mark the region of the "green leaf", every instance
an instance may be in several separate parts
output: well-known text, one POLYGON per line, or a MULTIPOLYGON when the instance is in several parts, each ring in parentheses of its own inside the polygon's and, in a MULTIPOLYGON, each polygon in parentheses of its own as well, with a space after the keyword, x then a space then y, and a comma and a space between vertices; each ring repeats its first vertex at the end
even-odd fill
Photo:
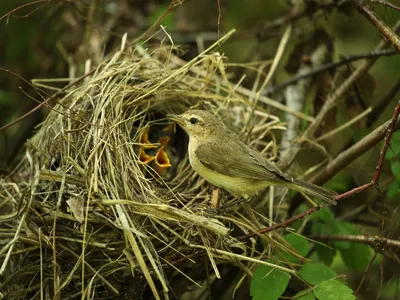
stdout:
POLYGON ((332 248, 328 247, 330 246, 326 246, 319 244, 315 244, 315 248, 318 256, 320 260, 326 264, 328 266, 330 266, 331 265, 336 254, 336 249, 332 248))
MULTIPOLYGON (((164 12, 168 9, 168 5, 166 4, 161 4, 157 6, 151 15, 149 15, 147 20, 149 25, 151 25, 155 23, 158 19, 160 17, 161 17, 164 12)), ((166 15, 164 19, 160 24, 164 26, 169 28, 167 29, 173 29, 176 27, 173 15, 170 13, 167 15, 166 15)))
POLYGON ((312 217, 313 218, 326 222, 328 222, 333 221, 335 217, 332 211, 328 208, 323 208, 325 209, 321 209, 313 214, 312 217))
POLYGON ((359 271, 364 271, 367 266, 371 258, 372 254, 370 247, 367 245, 362 244, 358 243, 350 243, 350 247, 347 249, 339 249, 340 253, 345 264, 350 268, 359 271))
POLYGON ((323 235, 332 234, 334 230, 334 223, 336 222, 328 222, 330 223, 322 222, 312 222, 311 225, 311 230, 312 234, 317 235, 323 235))
POLYGON ((300 300, 314 300, 315 298, 313 292, 312 292, 308 290, 304 290, 299 292, 291 299, 300 300))
POLYGON ((397 181, 400 181, 400 161, 392 161, 391 164, 391 168, 392 172, 395 177, 397 181))
MULTIPOLYGON (((338 221, 340 222, 334 222, 333 225, 333 232, 334 234, 343 235, 348 235, 359 234, 359 233, 358 229, 354 227, 351 223, 343 221, 338 221)), ((345 241, 336 241, 332 243, 338 248, 341 249, 349 249, 351 244, 351 242, 345 241)))
POLYGON ((387 196, 391 199, 393 199, 399 196, 400 194, 400 184, 399 182, 395 180, 396 181, 392 181, 390 185, 388 187, 387 192, 387 196))
POLYGON ((339 193, 344 192, 349 190, 349 182, 351 182, 350 178, 351 178, 350 174, 349 174, 345 172, 340 172, 335 176, 325 185, 324 186, 329 189, 332 190, 333 190, 339 193))
POLYGON ((336 279, 330 279, 332 280, 327 280, 320 283, 313 291, 316 298, 322 300, 352 300, 357 298, 353 295, 353 291, 343 283, 336 279))
POLYGON ((250 286, 250 294, 253 298, 253 300, 274 300, 278 299, 285 291, 290 279, 290 275, 282 271, 274 269, 270 267, 263 265, 259 265, 254 273, 250 286))
POLYGON ((389 160, 392 159, 400 154, 400 133, 398 132, 394 132, 391 139, 390 144, 390 146, 387 151, 385 158, 389 160))
POLYGON ((1 105, 5 105, 10 104, 11 101, 10 100, 11 97, 10 96, 11 93, 7 91, 4 90, 0 90, 0 103, 1 105))
POLYGON ((297 274, 303 279, 309 283, 313 285, 317 285, 323 281, 333 278, 338 275, 332 270, 332 269, 321 263, 313 262, 305 264, 300 268, 300 269, 297 274))
MULTIPOLYGON (((290 233, 292 234, 289 234, 284 237, 287 242, 295 249, 298 254, 304 257, 308 252, 309 249, 308 242, 305 238, 297 234, 290 233)), ((299 259, 289 253, 285 253, 285 256, 289 262, 295 262, 299 259)))

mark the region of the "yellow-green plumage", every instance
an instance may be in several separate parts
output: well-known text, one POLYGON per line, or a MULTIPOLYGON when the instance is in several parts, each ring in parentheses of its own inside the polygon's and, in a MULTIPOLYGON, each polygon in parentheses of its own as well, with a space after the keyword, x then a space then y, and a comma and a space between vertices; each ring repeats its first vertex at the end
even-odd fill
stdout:
POLYGON ((260 190, 271 185, 279 185, 309 194, 325 201, 331 204, 336 204, 335 197, 337 193, 323 188, 294 178, 280 171, 275 165, 271 163, 258 152, 249 147, 241 141, 237 135, 227 127, 224 123, 211 113, 201 110, 189 110, 181 115, 170 115, 170 118, 178 123, 186 132, 189 136, 189 144, 188 148, 190 163, 194 170, 207 181, 237 196, 248 198, 255 194, 260 190))

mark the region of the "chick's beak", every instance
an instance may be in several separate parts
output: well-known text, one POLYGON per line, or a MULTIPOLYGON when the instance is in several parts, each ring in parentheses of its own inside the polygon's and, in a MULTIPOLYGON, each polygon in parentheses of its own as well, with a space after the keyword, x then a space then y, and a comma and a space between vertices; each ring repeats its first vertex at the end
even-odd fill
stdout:
POLYGON ((185 119, 180 115, 174 114, 166 114, 167 118, 175 122, 181 126, 183 127, 185 123, 185 119))

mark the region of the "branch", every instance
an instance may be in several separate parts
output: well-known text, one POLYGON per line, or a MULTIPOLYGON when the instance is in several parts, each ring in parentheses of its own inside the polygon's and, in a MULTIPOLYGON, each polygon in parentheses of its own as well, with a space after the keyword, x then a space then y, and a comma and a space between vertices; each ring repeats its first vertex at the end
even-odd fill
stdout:
POLYGON ((370 10, 368 6, 367 6, 361 3, 363 2, 359 0, 352 0, 353 3, 356 7, 360 14, 361 14, 369 20, 380 32, 394 47, 396 51, 400 53, 400 39, 397 35, 392 29, 379 19, 379 18, 374 12, 370 10))
POLYGON ((320 241, 330 241, 332 240, 347 241, 366 244, 371 246, 375 249, 380 252, 384 251, 388 248, 400 249, 400 241, 397 240, 387 239, 383 237, 377 236, 352 235, 321 235, 323 236, 317 235, 319 236, 309 236, 308 238, 320 241))
MULTIPOLYGON (((26 118, 42 107, 44 106, 48 106, 50 101, 56 98, 56 97, 88 76, 94 73, 95 69, 92 69, 91 71, 83 75, 61 89, 54 94, 50 96, 28 112, 19 117, 13 121, 5 125, 0 128, 0 132, 18 123, 26 118)), ((36 87, 33 85, 28 81, 22 77, 12 71, 1 68, 0 67, 0 71, 8 72, 9 73, 19 78, 30 85, 36 90, 36 87)))
POLYGON ((387 107, 388 107, 393 100, 394 98, 400 90, 400 80, 398 80, 378 102, 377 100, 377 105, 374 105, 374 108, 368 118, 367 123, 367 127, 369 127, 374 124, 374 121, 376 121, 380 115, 385 109, 387 107))
MULTIPOLYGON (((384 138, 384 143, 378 159, 377 166, 374 173, 373 178, 369 183, 365 184, 345 193, 338 195, 335 200, 338 202, 344 199, 352 196, 363 191, 372 186, 376 186, 377 189, 379 189, 379 181, 383 163, 387 150, 389 146, 392 135, 396 128, 400 125, 398 121, 398 117, 400 113, 400 100, 394 110, 391 120, 380 127, 373 132, 376 134, 380 133, 380 139, 384 138)), ((252 232, 244 236, 238 237, 238 240, 248 239, 248 238, 267 233, 280 228, 285 228, 289 226, 296 221, 305 217, 319 210, 328 205, 324 204, 312 207, 303 212, 288 219, 283 222, 279 223, 266 227, 262 229, 257 232, 252 232)))
MULTIPOLYGON (((289 87, 285 91, 285 98, 287 107, 294 111, 301 112, 303 111, 305 98, 310 89, 311 81, 310 78, 307 80, 303 80, 303 81, 289 87)), ((289 154, 292 142, 297 138, 299 130, 300 124, 300 119, 295 116, 287 114, 286 119, 287 129, 283 133, 281 144, 281 160, 286 161, 285 157, 289 154)), ((310 57, 311 59, 311 65, 315 66, 321 65, 322 62, 326 60, 328 50, 325 44, 321 44, 313 51, 310 57)), ((311 69, 308 64, 304 64, 304 65, 300 67, 297 73, 300 76, 306 73, 311 69)))
MULTIPOLYGON (((323 184, 334 176, 337 172, 341 170, 347 166, 356 159, 369 150, 375 146, 384 138, 385 134, 385 129, 392 121, 387 121, 372 132, 363 138, 358 142, 351 147, 346 150, 342 152, 333 160, 320 171, 311 178, 310 178, 309 182, 319 185, 323 184)), ((396 123, 394 128, 397 129, 400 127, 400 119, 396 123)))
MULTIPOLYGON (((334 106, 336 106, 344 97, 350 87, 358 80, 360 76, 367 72, 370 69, 377 59, 376 56, 365 61, 351 74, 349 78, 342 83, 334 92, 329 95, 328 98, 314 120, 303 134, 303 139, 300 140, 306 140, 314 135, 316 131, 319 127, 321 123, 325 120, 326 116, 334 106)), ((292 145, 292 150, 286 161, 280 161, 279 166, 282 169, 286 169, 290 166, 300 149, 301 144, 300 142, 292 145)), ((379 51, 383 49, 386 45, 386 41, 381 41, 375 49, 374 51, 379 51)), ((394 30, 397 31, 398 27, 400 27, 400 21, 395 24, 394 30)))
POLYGON ((382 6, 386 6, 395 10, 400 11, 400 7, 393 4, 389 2, 382 0, 369 0, 373 3, 376 3, 382 6))
POLYGON ((266 89, 264 95, 270 95, 279 91, 297 82, 298 81, 303 80, 307 78, 328 70, 337 68, 351 63, 358 60, 372 58, 377 58, 383 56, 391 56, 397 54, 397 51, 392 49, 383 49, 385 50, 375 51, 367 53, 345 56, 340 60, 336 62, 327 63, 316 67, 308 72, 300 74, 283 83, 276 86, 272 87, 266 89))
POLYGON ((4 18, 8 18, 13 14, 19 10, 20 10, 29 6, 31 6, 39 4, 41 5, 39 7, 34 9, 35 10, 36 10, 42 7, 52 1, 50 0, 37 0, 39 1, 34 1, 29 3, 23 4, 19 6, 18 7, 13 9, 2 16, 1 15, 0 20, 1 22, 4 18))

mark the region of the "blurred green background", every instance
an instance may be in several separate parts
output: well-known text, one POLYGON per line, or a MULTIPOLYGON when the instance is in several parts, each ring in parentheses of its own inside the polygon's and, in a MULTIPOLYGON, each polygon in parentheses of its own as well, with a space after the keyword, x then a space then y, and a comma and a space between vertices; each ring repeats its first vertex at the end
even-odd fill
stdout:
MULTIPOLYGON (((228 59, 228 63, 245 63, 272 60, 289 19, 302 11, 305 16, 295 20, 291 38, 271 83, 272 87, 286 81, 296 73, 300 58, 307 56, 307 43, 311 44, 314 38, 329 45, 329 61, 336 61, 345 56, 371 52, 382 38, 378 30, 349 3, 337 9, 334 5, 335 1, 305 1, 225 0, 182 1, 181 5, 176 1, 174 6, 168 1, 155 0, 53 1, 15 1, 0 1, 0 113, 0 128, 30 111, 51 94, 48 89, 36 89, 28 83, 33 79, 78 77, 84 74, 85 62, 90 59, 93 67, 101 61, 103 56, 118 48, 122 35, 127 32, 130 39, 135 39, 148 29, 170 7, 169 12, 161 23, 177 45, 181 45, 183 59, 189 59, 234 27, 238 31, 220 50, 228 59), (298 62, 293 62, 299 47, 303 47, 298 62)), ((346 94, 346 101, 340 104, 324 125, 325 132, 346 122, 369 107, 380 107, 380 111, 351 126, 324 144, 333 157, 390 118, 399 97, 398 91, 383 105, 384 97, 400 80, 400 55, 380 58, 370 71, 346 94)), ((400 190, 399 136, 397 132, 393 140, 391 153, 385 164, 382 189, 384 193, 389 186, 388 210, 393 221, 382 231, 379 227, 380 222, 373 222, 370 214, 364 225, 371 221, 373 225, 362 227, 365 234, 386 234, 389 238, 399 239, 398 211, 400 190)), ((0 132, 0 168, 3 174, 7 174, 18 153, 35 128, 46 116, 48 109, 42 108, 30 114, 20 122, 0 132)), ((330 181, 327 185, 341 193, 369 181, 375 168, 380 147, 376 147, 330 181)), ((374 280, 379 281, 380 268, 385 268, 385 288, 380 290, 381 299, 392 299, 398 291, 399 265, 384 264, 381 255, 374 263, 375 271, 369 280, 370 287, 361 292, 360 298, 369 299, 369 290, 376 294, 380 287, 374 286, 374 280)), ((316 92, 307 95, 306 109, 310 113, 323 103, 330 90, 338 86, 361 62, 357 62, 328 72, 330 89, 316 98, 316 92)), ((234 83, 246 74, 243 85, 251 89, 258 73, 233 66, 226 71, 234 83)), ((400 18, 400 12, 377 4, 370 4, 374 11, 388 26, 393 26, 400 18)), ((338 272, 347 272, 352 286, 356 287, 362 275, 362 271, 349 268, 338 254, 332 263, 338 272)), ((336 215, 353 210, 367 198, 378 198, 377 193, 371 192, 355 197, 337 210, 336 215)), ((157 43, 166 37, 159 31, 148 43, 157 43)), ((269 95, 276 100, 284 101, 281 93, 269 95)), ((278 111, 271 111, 284 119, 285 115, 278 111)), ((393 4, 400 5, 400 1, 391 0, 393 4)), ((308 153, 299 156, 307 159, 308 153)), ((381 210, 375 207, 380 216, 381 210)))

